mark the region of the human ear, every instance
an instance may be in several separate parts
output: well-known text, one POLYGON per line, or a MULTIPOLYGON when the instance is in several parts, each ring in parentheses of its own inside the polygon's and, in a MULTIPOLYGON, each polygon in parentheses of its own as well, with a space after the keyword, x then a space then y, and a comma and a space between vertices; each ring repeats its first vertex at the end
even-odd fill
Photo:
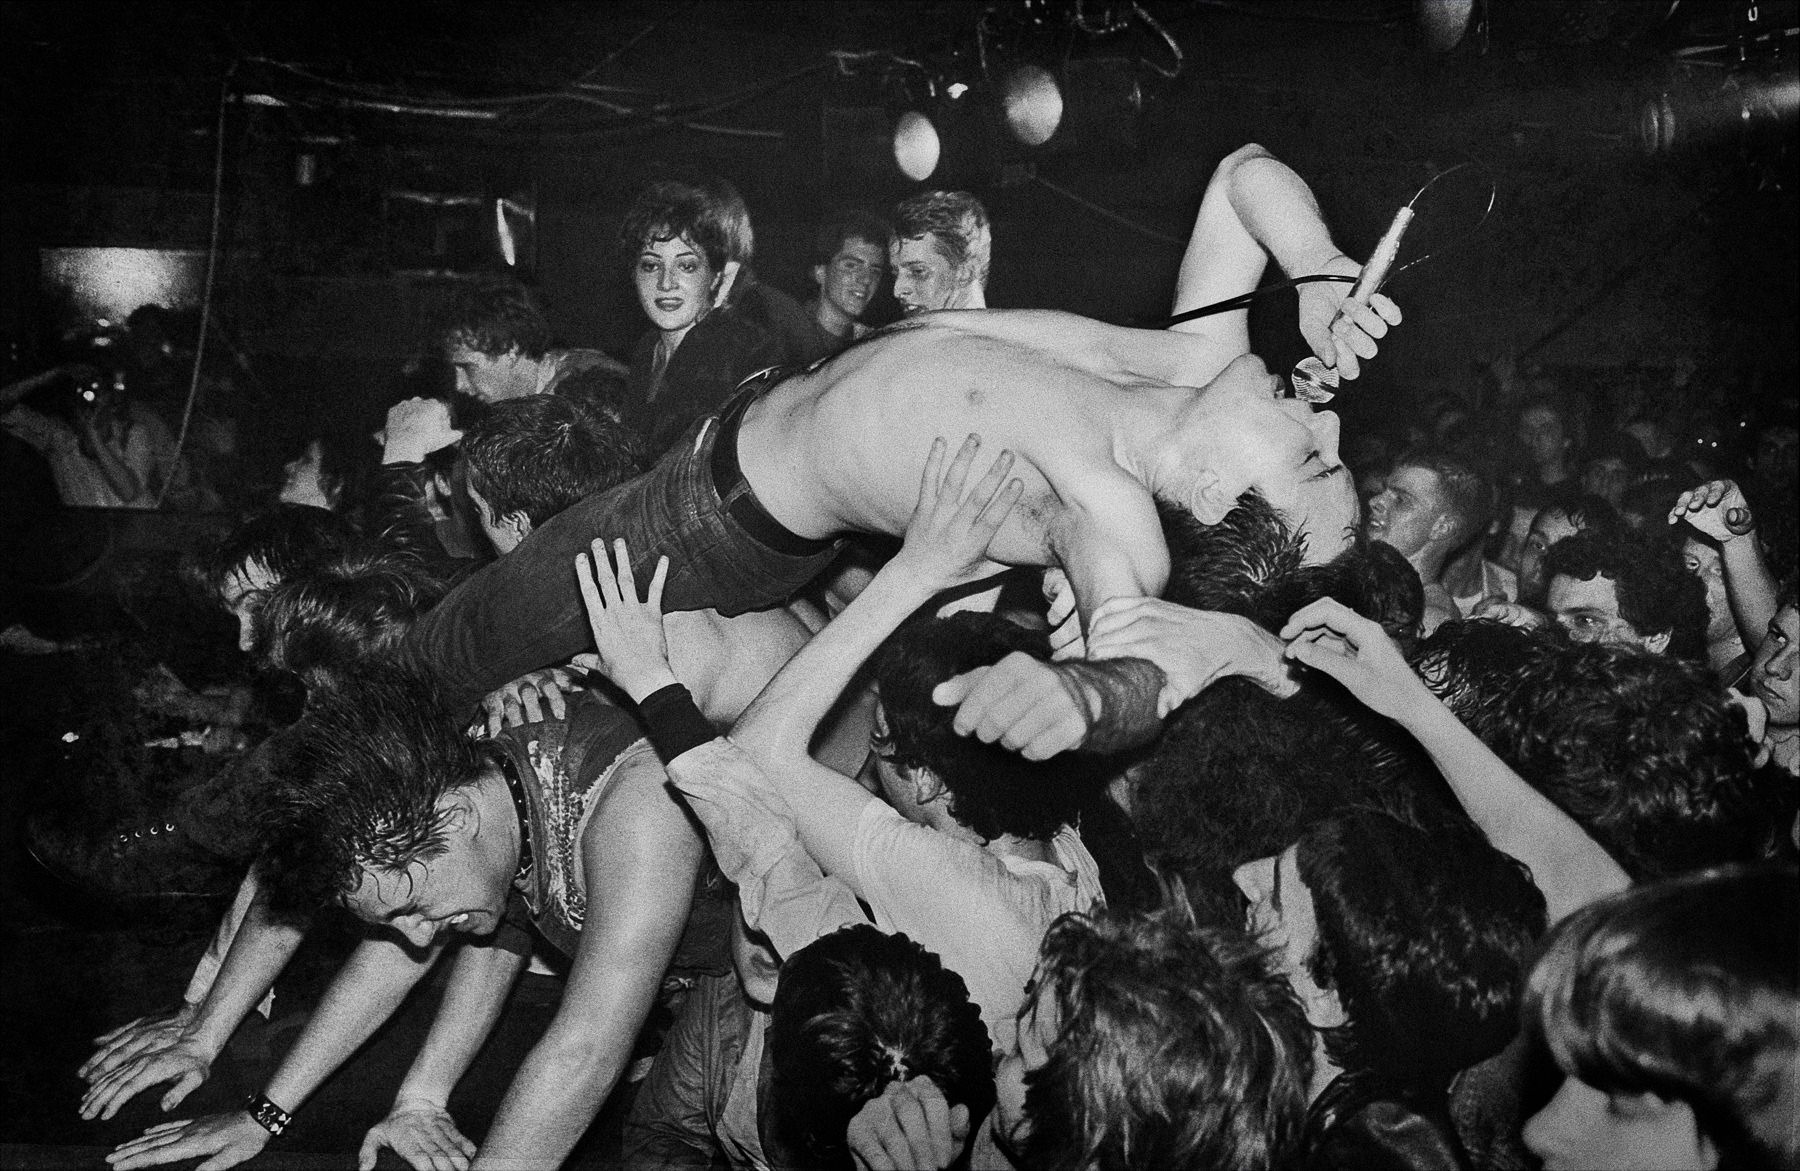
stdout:
POLYGON ((1212 525, 1220 523, 1236 505, 1238 493, 1230 492, 1216 472, 1204 469, 1199 474, 1190 502, 1190 509, 1203 524, 1212 525))
POLYGON ((820 263, 820 265, 814 265, 812 269, 813 278, 816 283, 822 290, 826 282, 827 266, 820 263))
POLYGON ((942 781, 936 774, 927 769, 908 767, 906 771, 907 780, 913 785, 915 799, 919 805, 925 805, 944 796, 946 791, 942 781))
POLYGON ((504 524, 516 537, 520 542, 533 532, 533 524, 529 516, 524 511, 514 511, 506 516, 504 524))
POLYGON ((1642 643, 1646 650, 1659 655, 1665 653, 1671 639, 1672 631, 1662 631, 1642 639, 1642 643))

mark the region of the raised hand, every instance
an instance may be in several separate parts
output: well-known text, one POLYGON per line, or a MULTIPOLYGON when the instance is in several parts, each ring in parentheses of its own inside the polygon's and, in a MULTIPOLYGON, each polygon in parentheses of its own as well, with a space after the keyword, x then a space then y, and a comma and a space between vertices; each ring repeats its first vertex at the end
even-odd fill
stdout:
POLYGON ((1248 619, 1234 615, 1196 610, 1154 598, 1113 598, 1099 606, 1089 624, 1089 657, 1095 660, 1130 657, 1147 659, 1161 667, 1167 680, 1159 699, 1159 716, 1164 716, 1221 678, 1242 674, 1277 696, 1289 696, 1299 689, 1283 661, 1283 643, 1248 619))
POLYGON ((1403 722, 1406 715, 1436 701, 1383 628, 1333 599, 1325 598, 1305 606, 1291 617, 1279 634, 1287 642, 1286 657, 1332 676, 1373 711, 1403 722))
POLYGON ((937 685, 932 694, 933 703, 957 708, 952 724, 959 735, 971 735, 987 743, 998 743, 1030 760, 1043 760, 1082 745, 1090 732, 1091 715, 1087 704, 1074 688, 1080 686, 1064 678, 1052 665, 1022 652, 1013 652, 995 664, 958 675, 937 685))
MULTIPOLYGON (((1365 306, 1349 302, 1350 283, 1319 281, 1298 285, 1299 326, 1304 339, 1322 362, 1334 368, 1342 379, 1355 379, 1360 373, 1359 360, 1376 357, 1378 340, 1403 319, 1400 309, 1391 299, 1377 292, 1365 306)), ((1341 253, 1318 269, 1320 273, 1357 277, 1363 268, 1341 253)))
POLYGON ((1023 482, 1007 478, 1015 460, 1011 452, 1002 450, 983 477, 965 492, 967 477, 981 445, 978 435, 968 436, 946 469, 947 443, 941 438, 934 441, 925 465, 919 501, 905 531, 902 547, 889 566, 911 571, 939 590, 971 580, 986 563, 987 546, 1022 494, 1023 482))
POLYGON ((564 668, 554 667, 528 673, 489 694, 482 700, 486 731, 489 736, 497 736, 502 729, 543 721, 546 717, 562 719, 566 716, 565 694, 573 693, 579 686, 572 674, 564 668))
POLYGON ((384 448, 383 462, 388 464, 421 462, 431 453, 460 441, 463 433, 452 427, 450 405, 441 399, 413 397, 399 402, 389 409, 382 438, 384 448))
POLYGON ((666 556, 660 557, 645 598, 640 601, 627 546, 622 538, 613 542, 616 573, 603 540, 592 541, 590 554, 576 557, 575 568, 598 658, 597 667, 634 700, 640 700, 676 680, 669 663, 661 609, 661 601, 670 562, 666 556))
POLYGON ((199 1158, 205 1159, 193 1171, 222 1171, 252 1158, 266 1146, 272 1135, 244 1110, 166 1123, 148 1128, 139 1138, 121 1144, 106 1156, 106 1161, 117 1171, 199 1158))
POLYGON ((415 1099, 403 1099, 396 1102, 390 1114, 367 1132, 360 1149, 358 1163, 359 1171, 371 1171, 376 1166, 379 1150, 385 1147, 393 1150, 417 1171, 467 1171, 477 1150, 477 1146, 461 1133, 448 1111, 438 1104, 415 1099))
POLYGON ((1083 659, 1088 653, 1080 619, 1077 612, 1077 600, 1073 586, 1064 570, 1053 566, 1044 572, 1043 591, 1048 607, 1046 618, 1051 629, 1049 637, 1053 660, 1083 659))
POLYGON ((915 1171, 948 1167, 961 1153, 969 1135, 970 1119, 966 1105, 950 1106, 941 1089, 928 1076, 888 1083, 881 1095, 866 1102, 852 1119, 846 1131, 847 1144, 860 1171, 915 1171))
POLYGON ((1711 480, 1683 493, 1677 499, 1667 518, 1669 525, 1683 519, 1698 531, 1722 544, 1729 543, 1753 531, 1756 526, 1752 511, 1738 486, 1730 479, 1711 480))

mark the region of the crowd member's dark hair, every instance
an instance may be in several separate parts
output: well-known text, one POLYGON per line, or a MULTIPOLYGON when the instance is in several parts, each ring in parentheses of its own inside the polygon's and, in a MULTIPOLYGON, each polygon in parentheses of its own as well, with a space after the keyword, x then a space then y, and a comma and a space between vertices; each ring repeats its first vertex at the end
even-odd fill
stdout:
POLYGON ((1049 840, 1064 826, 1075 823, 1086 797, 1106 782, 1109 768, 1104 760, 1070 752, 1042 761, 1031 761, 1000 745, 957 734, 932 696, 933 688, 952 677, 994 663, 1015 651, 1048 659, 1048 638, 994 615, 963 612, 941 618, 925 615, 907 621, 889 638, 875 660, 875 682, 892 743, 889 759, 897 768, 927 770, 944 784, 953 818, 989 841, 1009 833, 1030 840, 1049 840))
POLYGON ((1517 1030, 1517 996, 1528 954, 1545 927, 1545 902, 1524 865, 1492 847, 1475 830, 1427 832, 1381 812, 1354 809, 1309 826, 1297 842, 1296 867, 1313 900, 1319 940, 1306 964, 1319 986, 1337 992, 1347 1023, 1324 1031, 1327 1052, 1346 1073, 1371 1073, 1385 1084, 1440 1090, 1459 1071, 1502 1050, 1517 1030))
POLYGON ((732 258, 732 234, 726 204, 717 193, 698 184, 672 180, 661 180, 647 185, 637 196, 621 223, 618 239, 620 248, 633 260, 651 243, 685 238, 704 255, 714 275, 721 273, 727 260, 732 258))
POLYGON ((499 517, 522 511, 536 527, 588 495, 604 491, 640 474, 644 460, 640 441, 633 430, 585 412, 572 402, 554 395, 534 395, 493 404, 475 415, 465 429, 460 447, 467 466, 467 484, 483 497, 499 517))
POLYGON ((1716 1148, 1720 1168, 1763 1171, 1800 1166, 1800 1131, 1793 1112, 1800 1076, 1800 875, 1792 865, 1731 866, 1632 888, 1582 908, 1557 926, 1530 977, 1524 1007, 1525 1024, 1566 1073, 1601 1091, 1655 1096, 1691 1107, 1700 1135, 1716 1148))
POLYGON ((493 359, 515 352, 527 359, 541 360, 551 347, 551 332, 545 315, 530 291, 514 280, 488 280, 467 286, 455 297, 440 323, 438 335, 444 345, 461 345, 493 359))
POLYGON ((1592 437, 1583 453, 1583 462, 1599 459, 1616 459, 1624 463, 1629 471, 1639 471, 1649 459, 1640 441, 1628 434, 1612 430, 1606 430, 1592 437))
POLYGON ((271 762, 271 781, 265 797, 264 849, 257 869, 278 915, 304 916, 357 890, 364 870, 394 874, 441 855, 447 847, 441 797, 475 783, 484 764, 458 717, 426 678, 388 666, 365 665, 334 687, 315 695, 271 762))
POLYGON ((1396 467, 1417 467, 1430 471, 1437 477, 1440 491, 1457 520, 1453 548, 1463 548, 1473 538, 1484 533, 1492 517, 1495 502, 1492 481, 1477 461, 1444 447, 1425 447, 1409 451, 1396 460, 1396 467))
POLYGON ((851 207, 838 210, 822 223, 813 237, 812 264, 827 265, 849 241, 861 240, 876 246, 885 255, 893 234, 893 228, 886 220, 862 208, 851 207))
POLYGON ((1016 1165, 1044 1171, 1124 1171, 1137 1168, 1230 1168, 1247 1171, 1282 1166, 1299 1141, 1311 1068, 1311 1031, 1287 981, 1275 969, 1271 954, 1237 928, 1198 925, 1186 899, 1172 892, 1168 903, 1156 911, 1131 913, 1105 909, 1063 916, 1051 925, 1042 943, 1039 966, 1020 1014, 1021 1027, 1054 1004, 1060 1029, 1043 1065, 1025 1076, 1025 1134, 1001 1139, 1017 1153, 1016 1165))
POLYGON ((1621 648, 1570 643, 1556 632, 1524 632, 1477 621, 1443 624, 1414 656, 1422 675, 1460 719, 1517 772, 1578 821, 1634 879, 1642 880, 1762 856, 1779 844, 1787 802, 1769 774, 1753 772, 1742 716, 1703 666, 1621 648))
POLYGON ((1539 515, 1549 512, 1561 513, 1573 527, 1581 531, 1592 530, 1612 531, 1622 527, 1622 522, 1616 509, 1603 497, 1582 492, 1570 482, 1545 489, 1546 497, 1538 511, 1539 515))
POLYGON ((1631 528, 1645 540, 1679 546, 1682 527, 1667 525, 1666 518, 1679 496, 1692 485, 1690 474, 1682 479, 1664 479, 1646 480, 1632 485, 1621 494, 1620 513, 1622 527, 1631 528))
POLYGON ((312 690, 331 685, 363 664, 390 656, 417 617, 442 596, 443 584, 430 577, 415 558, 403 553, 368 550, 349 552, 309 572, 285 580, 272 591, 255 619, 258 647, 270 665, 298 676, 312 690))
POLYGON ((228 579, 249 564, 260 566, 277 581, 304 574, 363 544, 363 539, 349 521, 326 509, 303 505, 284 504, 241 523, 200 559, 196 569, 201 584, 214 595, 222 594, 228 579))
POLYGON ((1705 634, 1709 620, 1703 583, 1686 569, 1677 552, 1665 542, 1652 542, 1629 532, 1581 532, 1556 543, 1546 552, 1545 571, 1546 581, 1561 575, 1583 582, 1602 576, 1613 582, 1620 617, 1645 637, 1666 631, 1669 636, 1667 654, 1692 662, 1705 657, 1705 634))
MULTIPOLYGON (((1137 775, 1134 809, 1147 852, 1164 869, 1190 869, 1214 881, 1244 861, 1277 853, 1293 842, 1303 827, 1347 805, 1375 803, 1426 821, 1453 814, 1417 745, 1328 679, 1312 675, 1299 695, 1280 701, 1247 679, 1221 679, 1174 713, 1137 775)), ((1362 540, 1325 565, 1303 566, 1304 539, 1261 497, 1248 493, 1220 524, 1204 526, 1187 510, 1158 504, 1173 567, 1165 599, 1195 609, 1240 614, 1275 632, 1301 607, 1328 595, 1384 625, 1397 639, 1409 644, 1419 625, 1423 593, 1416 572, 1404 560, 1362 540)))
POLYGON ((904 935, 888 934, 866 924, 841 928, 802 948, 784 961, 768 1024, 767 1043, 772 1065, 773 1124, 782 1148, 809 1167, 851 1169, 852 1161, 845 1139, 847 1126, 863 1104, 881 1095, 890 1082, 930 1077, 951 1105, 966 1105, 972 1119, 985 1118, 995 1099, 990 1038, 961 976, 944 968, 940 958, 904 935))

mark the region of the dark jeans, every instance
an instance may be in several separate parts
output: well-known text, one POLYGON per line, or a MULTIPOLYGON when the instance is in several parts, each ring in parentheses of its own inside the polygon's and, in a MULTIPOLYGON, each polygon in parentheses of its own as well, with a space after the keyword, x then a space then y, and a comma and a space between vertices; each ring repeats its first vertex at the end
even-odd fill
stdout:
POLYGON ((472 575, 422 618, 409 633, 403 649, 413 665, 439 682, 447 699, 459 709, 476 705, 484 695, 530 671, 563 661, 591 647, 591 636, 577 583, 575 563, 595 539, 626 539, 639 589, 645 589, 662 554, 671 560, 662 606, 668 611, 714 609, 733 615, 784 603, 831 563, 835 544, 806 541, 812 552, 780 552, 748 533, 732 512, 760 508, 743 479, 715 488, 715 443, 731 444, 724 454, 735 469, 736 411, 699 423, 645 475, 579 502, 533 531, 516 550, 472 575))

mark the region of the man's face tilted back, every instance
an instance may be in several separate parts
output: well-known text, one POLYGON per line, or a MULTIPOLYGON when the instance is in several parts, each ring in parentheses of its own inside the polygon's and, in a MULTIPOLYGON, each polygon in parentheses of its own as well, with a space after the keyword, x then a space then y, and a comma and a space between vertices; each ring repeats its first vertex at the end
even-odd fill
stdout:
POLYGON ((1217 475, 1217 490, 1227 511, 1244 492, 1255 489, 1307 540, 1305 561, 1321 565, 1339 554, 1353 542, 1360 512, 1353 479, 1339 457, 1339 417, 1298 400, 1284 397, 1285 387, 1256 356, 1246 354, 1234 360, 1202 390, 1180 425, 1184 437, 1192 436, 1194 456, 1186 470, 1190 483, 1174 502, 1188 508, 1207 523, 1215 523, 1224 516, 1190 476, 1197 471, 1217 475))

